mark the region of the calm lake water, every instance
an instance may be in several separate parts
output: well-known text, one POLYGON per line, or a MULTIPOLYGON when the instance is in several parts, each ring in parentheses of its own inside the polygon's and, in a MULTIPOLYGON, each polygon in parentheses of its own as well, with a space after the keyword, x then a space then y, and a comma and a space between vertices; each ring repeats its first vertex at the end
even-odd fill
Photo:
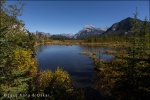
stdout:
MULTIPOLYGON (((80 87, 94 87, 94 85, 93 81, 95 72, 94 69, 93 64, 93 60, 88 57, 89 56, 83 55, 81 55, 78 53, 86 51, 93 52, 96 50, 105 51, 103 50, 108 50, 109 48, 96 47, 76 45, 68 45, 70 46, 62 45, 42 45, 37 47, 37 54, 36 58, 38 59, 39 66, 39 70, 41 71, 49 69, 53 71, 58 67, 58 66, 67 71, 70 75, 72 79, 75 86, 80 87)), ((100 56, 102 57, 100 58, 108 60, 112 58, 114 56, 112 55, 108 55, 104 54, 100 56)))

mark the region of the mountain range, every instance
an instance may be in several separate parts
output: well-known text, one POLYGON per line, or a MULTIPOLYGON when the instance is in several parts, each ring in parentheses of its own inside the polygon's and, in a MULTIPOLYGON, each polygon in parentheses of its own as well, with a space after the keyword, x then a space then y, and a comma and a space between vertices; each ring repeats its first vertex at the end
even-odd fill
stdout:
MULTIPOLYGON (((96 27, 92 25, 88 25, 84 26, 82 30, 81 30, 75 34, 69 33, 55 34, 53 35, 49 33, 43 33, 49 37, 50 37, 54 38, 53 37, 57 38, 57 37, 61 38, 62 36, 62 38, 66 37, 64 38, 76 39, 80 39, 92 36, 98 36, 108 34, 115 34, 122 35, 129 34, 127 33, 131 30, 132 24, 131 26, 133 19, 134 21, 134 18, 128 17, 120 21, 113 24, 112 25, 111 27, 96 27)), ((139 22, 142 23, 143 23, 143 21, 138 19, 139 22)), ((150 26, 150 23, 149 24, 150 26)))

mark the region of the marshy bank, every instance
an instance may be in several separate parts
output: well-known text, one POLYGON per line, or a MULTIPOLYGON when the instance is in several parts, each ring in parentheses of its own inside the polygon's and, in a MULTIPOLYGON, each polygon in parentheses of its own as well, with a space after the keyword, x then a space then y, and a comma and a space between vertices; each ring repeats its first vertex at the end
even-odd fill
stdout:
POLYGON ((91 46, 105 47, 116 48, 120 48, 124 47, 128 45, 132 45, 130 43, 126 42, 99 42, 95 43, 97 42, 93 43, 86 42, 83 40, 52 40, 54 41, 46 42, 36 43, 36 46, 41 45, 76 45, 91 46))

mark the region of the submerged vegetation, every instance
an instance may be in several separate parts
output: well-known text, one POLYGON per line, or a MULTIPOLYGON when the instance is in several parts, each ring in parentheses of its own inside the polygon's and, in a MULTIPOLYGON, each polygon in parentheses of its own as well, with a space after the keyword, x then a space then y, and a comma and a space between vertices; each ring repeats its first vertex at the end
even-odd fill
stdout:
MULTIPOLYGON (((11 5, 7 7, 3 4, 7 1, 3 0, 0 3, 1 10, 0 15, 1 15, 0 38, 0 95, 1 99, 15 100, 18 99, 26 99, 30 98, 34 100, 40 99, 63 100, 61 99, 68 100, 72 99, 75 100, 84 100, 84 92, 80 89, 74 88, 70 77, 68 73, 60 68, 57 68, 53 73, 50 69, 42 72, 38 72, 38 64, 35 58, 35 45, 39 44, 53 43, 59 44, 60 40, 55 40, 42 35, 43 34, 33 34, 26 30, 21 28, 24 28, 24 24, 21 20, 17 19, 17 16, 21 16, 24 4, 20 3, 22 8, 17 8, 17 5, 11 5), (36 99, 35 97, 40 97, 36 99), (21 96, 25 94, 25 96, 21 96)), ((132 29, 129 36, 125 37, 115 36, 117 35, 112 36, 94 37, 90 37, 83 40, 61 40, 63 42, 68 44, 72 44, 72 43, 84 45, 85 44, 89 45, 93 43, 103 46, 112 46, 114 47, 121 46, 124 48, 119 51, 113 51, 107 50, 102 53, 109 54, 113 54, 115 57, 108 61, 107 60, 103 60, 97 57, 98 52, 96 51, 92 53, 88 52, 83 52, 79 54, 87 55, 94 60, 94 65, 96 70, 97 70, 94 82, 97 90, 107 99, 130 100, 135 100, 148 99, 150 94, 150 79, 149 81, 150 73, 150 38, 148 22, 146 18, 143 24, 137 22, 137 17, 138 13, 136 11, 132 25, 132 29), (110 43, 114 43, 113 45, 110 43)))

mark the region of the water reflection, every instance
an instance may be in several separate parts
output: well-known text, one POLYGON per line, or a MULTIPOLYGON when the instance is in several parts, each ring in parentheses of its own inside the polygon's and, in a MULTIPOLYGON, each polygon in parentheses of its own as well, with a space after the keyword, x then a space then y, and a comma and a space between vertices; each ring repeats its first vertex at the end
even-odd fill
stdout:
MULTIPOLYGON (((40 71, 49 69, 54 70, 59 66, 60 67, 67 71, 70 75, 73 81, 75 86, 84 87, 94 87, 94 82, 93 84, 94 77, 94 73, 93 60, 88 57, 89 56, 83 55, 78 54, 81 52, 87 51, 90 52, 99 51, 103 52, 104 50, 108 50, 111 48, 106 48, 90 46, 72 45, 73 46, 59 45, 42 45, 37 47, 37 56, 36 56, 38 60, 39 65, 39 69, 40 71)), ((101 54, 101 59, 105 59, 108 60, 112 58, 114 56, 112 55, 101 54)), ((99 54, 98 57, 100 56, 99 54)))

